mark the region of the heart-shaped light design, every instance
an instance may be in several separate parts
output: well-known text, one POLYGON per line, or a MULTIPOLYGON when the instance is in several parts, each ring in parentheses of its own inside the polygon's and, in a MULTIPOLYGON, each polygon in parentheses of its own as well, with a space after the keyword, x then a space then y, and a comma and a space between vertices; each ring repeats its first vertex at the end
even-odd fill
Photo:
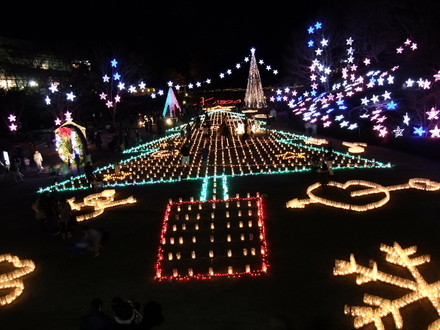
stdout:
POLYGON ((341 202, 335 201, 315 195, 314 191, 323 185, 320 183, 316 183, 308 187, 307 192, 309 199, 292 199, 286 203, 286 207, 291 208, 303 208, 307 205, 313 203, 320 203, 328 206, 360 212, 369 210, 381 207, 389 201, 390 197, 390 191, 407 189, 412 188, 419 190, 432 191, 436 191, 440 189, 440 183, 424 178, 412 178, 407 183, 389 186, 386 187, 373 182, 361 180, 350 180, 343 184, 335 181, 330 181, 327 186, 339 188, 345 190, 352 186, 362 186, 367 188, 360 190, 350 192, 350 197, 356 197, 379 193, 384 194, 383 198, 375 202, 362 205, 341 202))

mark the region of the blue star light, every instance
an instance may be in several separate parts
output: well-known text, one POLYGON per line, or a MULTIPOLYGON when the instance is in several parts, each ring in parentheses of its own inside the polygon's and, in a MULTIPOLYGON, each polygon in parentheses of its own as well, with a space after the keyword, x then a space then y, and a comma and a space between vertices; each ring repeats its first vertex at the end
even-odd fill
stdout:
POLYGON ((389 110, 395 110, 397 108, 397 104, 393 101, 392 101, 388 103, 386 107, 388 111, 389 110))
POLYGON ((114 67, 116 67, 118 63, 116 60, 117 59, 113 59, 111 62, 111 66, 114 67))
POLYGON ((418 128, 415 127, 414 130, 413 134, 416 134, 420 136, 424 135, 426 133, 425 129, 424 131, 422 126, 418 128))

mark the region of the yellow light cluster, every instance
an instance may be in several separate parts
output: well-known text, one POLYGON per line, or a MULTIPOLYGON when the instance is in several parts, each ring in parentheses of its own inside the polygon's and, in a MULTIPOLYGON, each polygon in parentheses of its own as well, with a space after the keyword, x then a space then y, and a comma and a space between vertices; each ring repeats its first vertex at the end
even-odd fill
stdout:
MULTIPOLYGON (((372 182, 360 180, 350 180, 343 184, 335 181, 330 181, 327 186, 340 188, 345 190, 351 186, 364 186, 373 188, 373 191, 369 193, 384 193, 384 197, 376 202, 360 205, 340 202, 331 200, 318 196, 313 193, 314 190, 322 186, 322 184, 318 182, 308 187, 307 194, 310 198, 308 199, 292 199, 286 203, 286 207, 291 208, 302 208, 311 203, 320 203, 328 206, 360 212, 369 210, 380 207, 387 203, 390 198, 390 194, 387 188, 372 182)), ((352 197, 356 196, 353 191, 350 196, 352 197)))
POLYGON ((5 262, 13 263, 11 264, 17 268, 17 269, 11 272, 0 275, 0 289, 8 289, 15 288, 12 292, 0 298, 0 306, 4 305, 9 304, 14 301, 17 297, 21 295, 24 289, 24 283, 19 278, 30 273, 34 271, 35 265, 33 261, 28 259, 21 260, 16 256, 9 254, 4 254, 0 256, 0 263, 5 262))
POLYGON ((348 147, 348 151, 351 153, 362 153, 365 151, 365 147, 367 147, 367 145, 366 143, 358 142, 342 142, 343 145, 348 147))
POLYGON ((108 174, 103 174, 103 181, 121 180, 123 180, 131 175, 133 175, 133 173, 131 172, 120 171, 119 174, 112 174, 106 173, 108 174))
POLYGON ((75 203, 75 198, 69 199, 68 202, 70 203, 72 210, 79 210, 84 207, 93 207, 93 212, 86 214, 77 216, 76 218, 78 222, 84 221, 89 219, 94 218, 102 214, 106 208, 128 204, 136 203, 138 201, 132 196, 125 199, 118 200, 114 201, 115 194, 115 190, 109 189, 101 192, 89 195, 84 198, 82 203, 75 203))
POLYGON ((308 138, 304 140, 305 145, 306 144, 319 145, 324 145, 329 143, 329 141, 325 139, 313 138, 308 138))
POLYGON ((296 198, 291 200, 286 203, 286 208, 303 208, 307 205, 313 203, 320 203, 332 207, 361 212, 381 207, 389 201, 390 197, 390 191, 400 190, 412 188, 428 191, 435 191, 440 189, 440 183, 424 178, 412 178, 407 183, 389 186, 383 186, 379 184, 362 180, 350 180, 343 184, 335 181, 330 181, 327 186, 339 188, 344 190, 352 186, 363 186, 368 188, 350 192, 350 197, 357 197, 372 194, 384 194, 383 198, 375 202, 361 205, 333 201, 316 195, 312 192, 323 185, 320 183, 315 183, 308 187, 306 192, 310 199, 300 199, 296 198))
MULTIPOLYGON (((391 314, 397 329, 403 329, 403 319, 401 313, 401 309, 406 306, 419 300, 427 298, 432 304, 440 317, 440 305, 439 301, 440 285, 440 281, 430 284, 427 283, 418 270, 417 267, 430 261, 430 256, 426 255, 410 258, 417 250, 417 247, 413 246, 403 250, 400 245, 395 242, 392 247, 381 243, 380 250, 386 253, 386 261, 406 268, 411 274, 414 280, 407 279, 392 275, 379 271, 375 261, 370 268, 359 265, 351 253, 349 261, 340 260, 336 260, 333 272, 334 276, 357 274, 356 283, 359 285, 369 282, 381 282, 405 289, 410 290, 410 292, 397 299, 393 300, 367 294, 364 295, 363 301, 367 306, 345 306, 344 310, 345 314, 354 317, 354 327, 359 328, 368 324, 373 323, 377 330, 386 330, 381 318, 391 314)), ((439 329, 440 323, 439 318, 428 327, 428 330, 439 329)))

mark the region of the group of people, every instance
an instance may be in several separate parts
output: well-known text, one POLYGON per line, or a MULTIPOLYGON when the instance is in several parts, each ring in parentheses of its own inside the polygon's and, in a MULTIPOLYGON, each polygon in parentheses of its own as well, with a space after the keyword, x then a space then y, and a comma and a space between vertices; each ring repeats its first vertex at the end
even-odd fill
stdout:
MULTIPOLYGON (((12 176, 16 184, 19 183, 24 182, 24 174, 21 172, 25 169, 29 169, 31 162, 31 160, 27 157, 22 158, 16 155, 10 159, 9 166, 4 163, 0 161, 0 181, 3 181, 7 174, 10 173, 12 176)), ((33 160, 36 166, 37 175, 41 174, 44 170, 43 163, 43 158, 40 152, 36 150, 33 156, 33 160)))
POLYGON ((95 298, 91 301, 90 312, 82 318, 80 328, 82 330, 106 330, 129 329, 149 330, 162 324, 164 320, 160 304, 154 301, 149 301, 144 305, 142 314, 140 311, 140 304, 116 296, 111 302, 111 315, 107 314, 103 311, 103 301, 99 298, 95 298))
POLYGON ((58 199, 53 196, 49 191, 44 191, 33 204, 32 208, 35 213, 35 218, 40 221, 41 228, 43 232, 54 236, 60 234, 64 240, 71 237, 73 227, 76 223, 75 216, 73 215, 71 207, 65 195, 63 195, 58 199))
POLYGON ((330 176, 334 176, 333 166, 334 156, 331 146, 328 151, 322 156, 316 155, 312 156, 311 161, 311 165, 312 171, 319 173, 319 180, 322 185, 325 186, 328 184, 330 176))

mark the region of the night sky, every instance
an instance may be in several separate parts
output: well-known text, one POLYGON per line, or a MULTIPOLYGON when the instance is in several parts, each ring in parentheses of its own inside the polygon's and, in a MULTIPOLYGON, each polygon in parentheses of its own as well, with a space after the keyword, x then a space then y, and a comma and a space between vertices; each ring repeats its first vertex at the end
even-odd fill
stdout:
POLYGON ((253 1, 166 1, 123 1, 116 3, 102 0, 80 1, 73 2, 47 1, 29 3, 24 6, 18 3, 12 5, 10 19, 19 18, 19 24, 7 24, 0 33, 3 37, 14 37, 37 41, 48 41, 71 40, 82 45, 104 40, 119 41, 146 54, 152 66, 165 66, 172 62, 176 66, 183 65, 191 60, 198 60, 209 70, 217 72, 220 67, 229 68, 250 54, 250 48, 255 47, 257 51, 257 57, 263 59, 274 67, 280 67, 282 63, 282 54, 293 30, 299 28, 306 28, 306 23, 310 16, 312 20, 317 19, 314 12, 320 1, 296 7, 290 4, 260 3, 253 1))

